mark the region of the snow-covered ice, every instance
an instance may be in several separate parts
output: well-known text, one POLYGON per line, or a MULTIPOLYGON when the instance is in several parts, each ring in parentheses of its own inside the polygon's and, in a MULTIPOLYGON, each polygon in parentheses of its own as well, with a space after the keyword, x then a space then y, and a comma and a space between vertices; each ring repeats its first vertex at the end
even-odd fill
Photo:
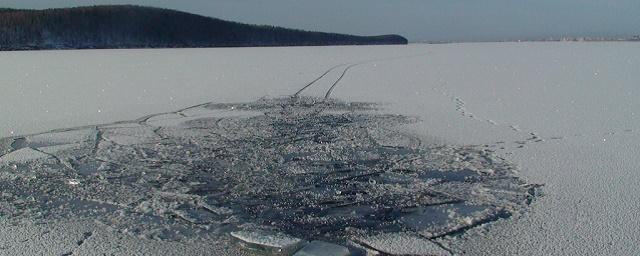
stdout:
POLYGON ((22 148, 7 154, 0 157, 0 164, 5 165, 17 164, 18 163, 23 164, 28 162, 37 160, 42 159, 46 159, 50 158, 50 155, 44 153, 31 148, 22 148))
MULTIPOLYGON (((124 241, 125 247, 137 252, 161 251, 176 252, 175 245, 192 254, 207 254, 195 245, 178 245, 173 241, 156 242, 128 235, 144 234, 168 220, 154 216, 175 216, 211 232, 227 232, 219 224, 252 221, 250 214, 232 218, 238 211, 184 193, 185 187, 207 187, 187 178, 164 183, 153 198, 142 198, 139 191, 147 191, 154 175, 137 168, 129 179, 111 159, 131 161, 138 159, 192 159, 195 138, 201 138, 198 128, 217 124, 201 120, 216 120, 215 116, 225 111, 220 126, 227 132, 209 138, 218 141, 245 138, 260 130, 257 136, 286 135, 287 129, 242 129, 248 127, 260 127, 258 120, 278 121, 271 104, 297 92, 311 81, 318 80, 299 95, 344 102, 378 102, 376 115, 362 114, 368 119, 353 119, 340 104, 328 107, 325 118, 344 116, 363 127, 344 130, 389 148, 426 148, 430 159, 452 160, 443 171, 418 174, 418 180, 446 180, 444 189, 463 196, 467 203, 451 204, 417 210, 397 220, 416 232, 410 235, 426 239, 451 252, 473 255, 528 255, 551 254, 582 255, 633 255, 638 249, 639 174, 640 132, 638 114, 640 49, 636 43, 493 43, 401 46, 146 50, 17 52, 1 53, 2 78, 0 101, 0 135, 14 137, 0 140, 0 153, 6 157, 23 152, 28 156, 74 156, 107 154, 107 158, 66 157, 34 163, 5 166, 0 177, 9 185, 19 181, 38 188, 50 181, 60 182, 53 195, 74 195, 66 192, 99 185, 102 172, 122 180, 115 183, 123 189, 91 190, 81 193, 84 204, 53 200, 55 221, 45 224, 60 233, 60 243, 50 249, 63 253, 84 248, 105 252, 126 253, 91 241, 124 241), (493 205, 512 205, 514 193, 495 189, 504 185, 479 183, 487 187, 474 190, 462 185, 469 175, 503 175, 505 170, 530 184, 543 184, 542 193, 529 207, 510 208, 506 217, 493 205), (67 228, 61 218, 70 212, 109 217, 100 222, 67 228), (130 213, 108 215, 137 201, 135 210, 148 215, 131 218, 130 213), (36 168, 63 170, 43 181, 36 168), (21 135, 82 126, 77 135, 64 130, 25 137, 21 135), (148 223, 126 233, 117 223, 148 223), (166 145, 163 133, 191 127, 192 133, 174 133, 166 145), (387 117, 401 117, 390 133, 387 117), (83 243, 67 245, 64 240, 77 235, 83 243), (216 216, 209 231, 200 221, 216 216), (144 183, 129 183, 125 180, 136 178, 144 183), (464 231, 449 236, 447 230, 464 231), (157 131, 140 123, 163 128, 157 131), (179 152, 184 155, 153 155, 179 152), (222 106, 239 109, 221 111, 222 106), (208 102, 229 104, 197 105, 208 102), (124 119, 135 122, 113 123, 124 119), (433 216, 430 221, 419 216, 433 216)), ((20 187, 11 185, 2 195, 1 209, 16 215, 37 217, 43 211, 23 209, 49 209, 34 198, 20 198, 20 187)), ((5 251, 33 251, 42 247, 26 245, 7 233, 32 234, 39 228, 29 223, 14 223, 0 227, 0 247, 5 251)), ((296 226, 286 227, 286 216, 270 215, 268 224, 296 235, 304 233, 296 226)), ((172 228, 181 235, 155 230, 157 239, 193 236, 193 229, 172 228)), ((292 124, 303 127, 313 106, 305 103, 292 124)), ((367 179, 368 186, 398 185, 398 179, 367 179)), ((167 162, 150 162, 144 168, 156 166, 189 174, 167 162)), ((226 236, 209 245, 230 253, 226 236)), ((363 160, 381 158, 373 152, 361 152, 351 155, 363 160)), ((305 167, 285 165, 289 174, 305 175, 305 167)), ((340 189, 331 190, 339 198, 350 198, 340 189)), ((322 160, 308 156, 292 156, 312 161, 322 160)), ((315 225, 312 218, 301 223, 315 225)), ((378 245, 392 249, 393 243, 378 245)), ((254 151, 257 157, 266 152, 254 151)))
POLYGON ((394 255, 431 255, 435 256, 450 255, 450 252, 444 249, 439 245, 422 237, 413 234, 403 233, 386 233, 360 238, 358 238, 357 241, 369 247, 381 252, 394 255))

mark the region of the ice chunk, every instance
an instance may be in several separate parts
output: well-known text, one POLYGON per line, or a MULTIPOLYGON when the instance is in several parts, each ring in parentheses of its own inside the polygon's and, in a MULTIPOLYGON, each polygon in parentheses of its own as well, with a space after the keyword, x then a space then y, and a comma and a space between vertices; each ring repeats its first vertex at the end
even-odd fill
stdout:
POLYGON ((111 169, 110 164, 96 160, 92 158, 85 158, 80 160, 71 158, 68 160, 71 166, 80 174, 86 175, 90 175, 102 171, 107 171, 111 169))
POLYGON ((136 122, 120 122, 118 123, 117 123, 105 125, 100 126, 100 129, 112 129, 131 128, 139 128, 144 126, 136 122))
POLYGON ((0 155, 8 153, 13 149, 11 145, 13 143, 14 139, 6 138, 4 139, 0 139, 0 155))
POLYGON ((305 245, 307 242, 301 239, 277 232, 264 230, 248 230, 246 231, 241 231, 231 232, 231 236, 232 236, 240 241, 242 246, 248 249, 275 255, 290 255, 305 245))
POLYGON ((193 207, 189 205, 184 205, 173 211, 179 217, 191 223, 196 224, 205 224, 216 223, 218 219, 218 215, 214 213, 203 208, 199 208, 193 207))
POLYGON ((142 127, 128 128, 122 128, 105 130, 102 135, 106 140, 110 141, 119 145, 128 146, 145 143, 159 139, 159 136, 154 132, 154 128, 141 126, 142 127))
POLYGON ((452 255, 448 251, 431 241, 413 234, 407 233, 387 233, 361 238, 357 238, 358 242, 386 254, 395 255, 434 255, 432 256, 441 255, 452 255))
POLYGON ((77 149, 83 147, 81 146, 83 145, 75 143, 77 144, 68 144, 58 145, 43 147, 39 148, 39 150, 48 154, 56 154, 61 152, 66 151, 77 149))
POLYGON ((36 148, 53 146, 60 145, 73 144, 95 140, 97 131, 97 130, 92 128, 90 129, 84 129, 65 131, 48 133, 30 136, 26 137, 25 146, 36 148))
POLYGON ((42 152, 35 150, 31 148, 22 148, 0 157, 0 164, 23 163, 25 163, 37 160, 51 158, 51 156, 42 152))
POLYGON ((474 225, 489 220, 507 216, 501 216, 502 212, 490 206, 480 205, 472 205, 464 203, 450 204, 431 207, 419 207, 412 212, 402 217, 400 221, 407 227, 418 232, 425 237, 435 237, 451 233, 474 225))
POLYGON ((334 244, 316 240, 308 244, 298 252, 293 255, 296 256, 347 256, 351 255, 350 250, 346 247, 334 244))
POLYGON ((147 120, 146 121, 147 124, 154 126, 158 126, 162 127, 169 126, 175 126, 183 122, 185 117, 178 114, 172 113, 167 113, 169 114, 164 114, 151 117, 147 120))

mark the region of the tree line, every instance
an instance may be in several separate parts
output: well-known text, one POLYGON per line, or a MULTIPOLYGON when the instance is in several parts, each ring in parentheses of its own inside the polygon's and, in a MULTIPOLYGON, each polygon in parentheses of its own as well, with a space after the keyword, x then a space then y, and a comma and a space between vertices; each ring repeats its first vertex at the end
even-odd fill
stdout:
POLYGON ((190 47, 286 46, 339 45, 391 44, 407 44, 407 39, 397 35, 389 35, 369 37, 330 33, 313 32, 269 26, 250 25, 165 9, 125 5, 123 6, 101 6, 40 10, 28 10, 0 9, 0 50, 39 49, 127 48, 190 47))

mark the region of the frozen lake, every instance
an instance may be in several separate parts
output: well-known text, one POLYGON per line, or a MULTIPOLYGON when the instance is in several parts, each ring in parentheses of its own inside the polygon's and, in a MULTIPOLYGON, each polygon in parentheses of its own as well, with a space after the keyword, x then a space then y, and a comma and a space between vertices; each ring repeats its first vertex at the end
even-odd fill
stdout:
POLYGON ((265 96, 275 96, 288 95, 331 66, 356 60, 419 53, 424 50, 418 47, 399 48, 385 47, 339 47, 247 48, 136 50, 113 50, 14 52, 0 52, 0 67, 2 71, 0 85, 3 92, 0 96, 0 137, 41 132, 52 129, 94 124, 130 119, 152 113, 169 111, 208 101, 231 102, 246 101, 265 96))
MULTIPOLYGON (((0 137, 37 133, 55 129, 135 119, 150 114, 173 111, 205 102, 250 102, 265 96, 277 97, 293 94, 313 80, 326 73, 315 85, 302 92, 306 96, 324 97, 328 89, 331 97, 341 100, 384 103, 384 112, 420 117, 421 122, 410 124, 404 128, 434 144, 483 146, 518 166, 520 177, 530 183, 544 184, 543 193, 525 212, 467 232, 463 237, 441 241, 454 251, 477 255, 529 255, 552 254, 583 255, 631 255, 639 250, 638 225, 640 163, 637 158, 640 153, 640 86, 640 45, 636 43, 492 43, 394 46, 139 50, 120 50, 0 52, 0 121, 0 137)), ((0 229, 0 242, 11 244, 10 228, 0 229)))

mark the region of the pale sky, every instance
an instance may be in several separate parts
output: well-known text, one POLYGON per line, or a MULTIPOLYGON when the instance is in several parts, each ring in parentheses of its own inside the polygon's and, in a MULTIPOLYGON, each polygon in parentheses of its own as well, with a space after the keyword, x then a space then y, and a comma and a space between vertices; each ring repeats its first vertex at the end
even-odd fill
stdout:
POLYGON ((137 1, 123 0, 0 0, 0 7, 21 8, 45 8, 105 4, 134 4, 170 8, 228 20, 257 24, 267 24, 301 29, 365 35, 386 34, 393 33, 402 35, 413 41, 482 41, 534 39, 550 37, 575 36, 627 37, 640 34, 640 0, 141 0, 137 1))

